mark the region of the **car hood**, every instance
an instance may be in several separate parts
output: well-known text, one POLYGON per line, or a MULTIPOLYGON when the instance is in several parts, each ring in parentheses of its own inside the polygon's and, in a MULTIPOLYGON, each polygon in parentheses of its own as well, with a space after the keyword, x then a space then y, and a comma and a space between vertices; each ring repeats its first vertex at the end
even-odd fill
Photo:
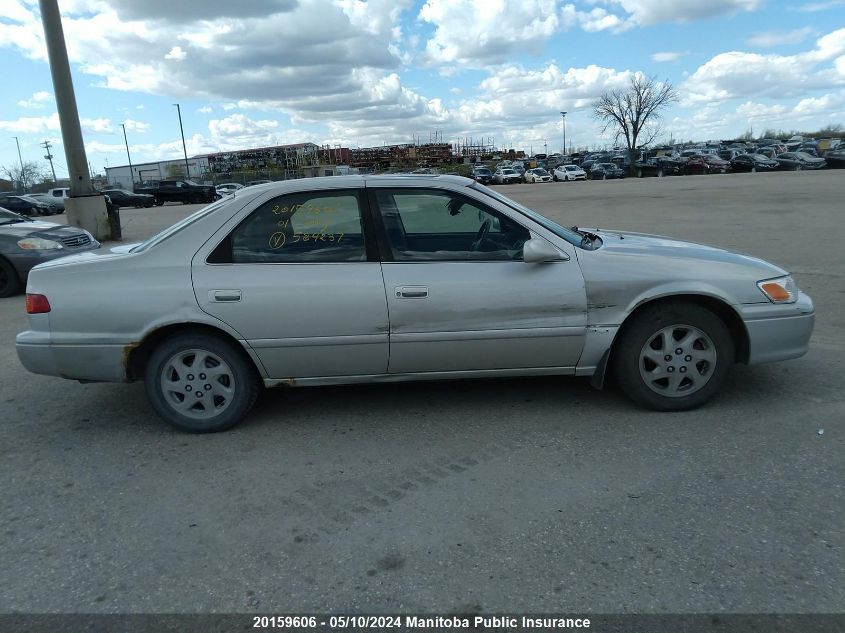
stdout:
POLYGON ((77 235, 83 231, 77 228, 50 222, 37 221, 31 222, 26 221, 13 224, 6 224, 0 225, 0 235, 19 237, 35 236, 46 239, 58 239, 70 237, 72 235, 77 235))
POLYGON ((759 278, 774 277, 789 274, 783 269, 762 259, 746 254, 733 252, 718 247, 685 241, 665 236, 604 229, 586 229, 578 227, 583 231, 594 232, 602 238, 603 244, 600 250, 612 254, 635 256, 640 255, 652 258, 701 262, 703 264, 724 264, 744 267, 754 271, 759 278))

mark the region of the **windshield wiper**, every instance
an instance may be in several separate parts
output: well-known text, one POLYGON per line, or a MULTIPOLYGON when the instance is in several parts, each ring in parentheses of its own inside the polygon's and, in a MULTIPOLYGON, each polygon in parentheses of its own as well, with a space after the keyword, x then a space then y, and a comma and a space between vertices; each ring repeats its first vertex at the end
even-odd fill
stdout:
POLYGON ((0 222, 0 225, 2 225, 18 223, 26 221, 30 221, 32 220, 27 220, 23 218, 18 219, 14 218, 12 218, 5 221, 0 222))

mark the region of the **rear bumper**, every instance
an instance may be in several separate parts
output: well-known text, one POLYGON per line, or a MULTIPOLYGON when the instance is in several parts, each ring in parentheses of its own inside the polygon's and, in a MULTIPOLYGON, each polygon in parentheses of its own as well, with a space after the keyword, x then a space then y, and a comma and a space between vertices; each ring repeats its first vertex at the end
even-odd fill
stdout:
POLYGON ((807 353, 814 326, 815 314, 813 303, 808 296, 801 293, 796 303, 784 305, 758 304, 751 306, 744 306, 744 320, 749 336, 749 357, 748 364, 753 364, 785 360, 797 358, 807 353))
POLYGON ((50 342, 49 332, 24 331, 18 335, 16 341, 16 350, 20 361, 27 370, 33 373, 87 381, 123 382, 127 380, 124 362, 125 351, 123 346, 117 345, 55 345, 50 342))

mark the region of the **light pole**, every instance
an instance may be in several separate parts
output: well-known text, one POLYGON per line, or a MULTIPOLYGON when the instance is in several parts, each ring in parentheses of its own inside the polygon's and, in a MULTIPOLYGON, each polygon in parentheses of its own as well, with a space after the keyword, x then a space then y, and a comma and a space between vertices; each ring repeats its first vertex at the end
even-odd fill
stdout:
POLYGON ((188 160, 186 148, 183 128, 182 124, 180 104, 177 103, 172 105, 177 106, 177 110, 179 119, 180 131, 182 140, 184 157, 185 161, 186 171, 186 178, 189 179, 190 177, 188 160))
POLYGON ((18 152, 20 165, 21 169, 19 181, 23 189, 24 193, 26 193, 26 187, 24 179, 24 169, 20 149, 18 136, 13 137, 16 141, 17 150, 18 152))
POLYGON ((559 111, 562 117, 563 133, 563 155, 567 155, 566 144, 566 132, 565 117, 567 113, 566 111, 559 111))
POLYGON ((126 133, 125 124, 122 123, 121 126, 123 130, 128 162, 129 162, 130 176, 133 188, 133 191, 135 185, 134 176, 129 149, 127 137, 126 133))

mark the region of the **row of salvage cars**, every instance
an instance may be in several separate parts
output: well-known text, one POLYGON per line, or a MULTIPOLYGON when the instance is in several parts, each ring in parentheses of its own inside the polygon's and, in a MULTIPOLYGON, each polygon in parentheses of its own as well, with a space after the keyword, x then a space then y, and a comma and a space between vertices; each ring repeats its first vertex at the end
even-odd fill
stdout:
MULTIPOLYGON (((740 154, 727 161, 714 154, 705 154, 686 157, 654 157, 635 163, 634 167, 637 177, 680 175, 738 173, 777 171, 794 171, 823 169, 828 166, 828 160, 814 156, 805 152, 785 152, 772 158, 763 154, 755 153, 740 154)), ((832 161, 836 157, 831 155, 832 161)))

